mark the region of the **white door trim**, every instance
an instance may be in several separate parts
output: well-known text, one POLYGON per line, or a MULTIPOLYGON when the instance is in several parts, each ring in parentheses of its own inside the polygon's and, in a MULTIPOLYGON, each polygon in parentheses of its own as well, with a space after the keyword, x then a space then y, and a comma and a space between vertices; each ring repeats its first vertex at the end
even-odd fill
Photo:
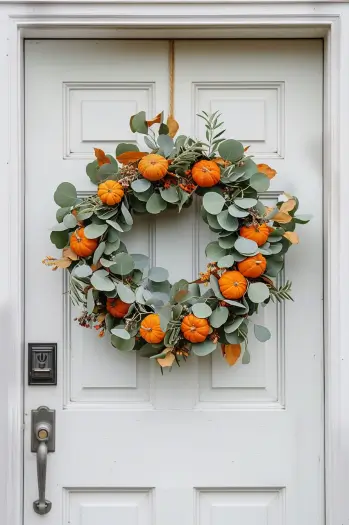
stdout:
POLYGON ((3 117, 0 121, 0 132, 2 175, 2 255, 0 259, 0 331, 2 346, 0 369, 0 504, 2 522, 6 525, 22 525, 22 442, 23 426, 22 401, 24 380, 23 365, 25 355, 23 325, 24 311, 23 262, 24 220, 24 167, 23 38, 122 37, 167 36, 224 37, 324 37, 325 47, 324 185, 325 283, 324 288, 325 310, 326 472, 326 503, 327 525, 342 525, 349 520, 349 502, 346 479, 349 466, 349 361, 346 326, 349 309, 349 280, 346 275, 349 258, 349 245, 346 241, 349 229, 349 217, 345 213, 348 207, 349 185, 347 158, 349 139, 349 63, 346 57, 349 46, 349 6, 344 2, 322 2, 318 5, 301 1, 286 3, 282 0, 271 0, 267 3, 245 0, 244 5, 231 2, 161 1, 120 2, 113 4, 86 1, 55 4, 43 1, 35 4, 30 1, 4 3, 0 2, 0 113, 3 117))

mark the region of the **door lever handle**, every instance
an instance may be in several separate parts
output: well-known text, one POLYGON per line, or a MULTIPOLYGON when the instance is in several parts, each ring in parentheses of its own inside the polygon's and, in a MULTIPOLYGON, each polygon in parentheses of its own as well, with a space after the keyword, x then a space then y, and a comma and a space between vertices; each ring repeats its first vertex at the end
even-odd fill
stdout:
POLYGON ((36 513, 40 515, 48 514, 52 507, 52 503, 46 499, 46 483, 47 461, 48 452, 54 452, 55 448, 54 421, 55 423, 55 411, 51 410, 46 407, 39 407, 38 409, 32 411, 32 452, 36 452, 36 454, 38 489, 39 499, 33 502, 33 508, 36 513))

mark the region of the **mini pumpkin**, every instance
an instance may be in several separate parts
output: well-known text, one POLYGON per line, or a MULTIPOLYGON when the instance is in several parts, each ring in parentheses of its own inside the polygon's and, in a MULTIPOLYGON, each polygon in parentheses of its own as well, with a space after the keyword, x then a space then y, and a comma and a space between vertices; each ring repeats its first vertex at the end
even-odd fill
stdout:
POLYGON ((255 224, 248 226, 244 226, 239 230, 240 236, 256 242, 258 246, 262 245, 267 241, 269 234, 269 227, 265 224, 255 224))
POLYGON ((220 168, 216 162, 207 160, 201 160, 193 165, 192 170, 192 177, 196 184, 201 187, 211 187, 218 183, 220 179, 220 168))
POLYGON ((144 318, 141 323, 140 330, 140 334, 143 339, 149 343, 154 344, 161 342, 164 338, 165 334, 161 328, 160 323, 160 318, 158 314, 150 314, 144 318))
POLYGON ((70 238, 70 247, 78 256, 83 257, 87 257, 93 254, 96 249, 98 245, 98 239, 90 239, 86 238, 84 232, 84 228, 79 228, 73 232, 70 238))
POLYGON ((168 168, 169 164, 168 160, 162 156, 157 154, 149 154, 141 159, 138 165, 138 169, 142 176, 148 180, 152 181, 156 181, 162 179, 167 173, 168 168))
POLYGON ((242 261, 238 263, 238 269, 243 276, 249 278, 256 278, 263 274, 266 268, 267 263, 265 257, 261 254, 254 255, 256 256, 249 257, 242 261))
POLYGON ((119 203, 122 199, 124 195, 124 190, 120 183, 112 180, 108 180, 98 185, 98 195, 102 202, 108 206, 112 206, 119 203))
POLYGON ((106 307, 107 311, 114 317, 119 318, 123 318, 127 313, 131 304, 123 302, 120 298, 108 298, 107 300, 106 307))
POLYGON ((192 314, 188 314, 190 315, 185 316, 181 324, 181 330, 183 334, 186 339, 193 343, 199 343, 205 341, 206 338, 210 331, 210 325, 206 319, 199 318, 192 314))
POLYGON ((243 275, 238 271, 226 271, 219 279, 219 287, 222 294, 225 298, 234 300, 239 299, 245 294, 247 287, 247 281, 243 275))

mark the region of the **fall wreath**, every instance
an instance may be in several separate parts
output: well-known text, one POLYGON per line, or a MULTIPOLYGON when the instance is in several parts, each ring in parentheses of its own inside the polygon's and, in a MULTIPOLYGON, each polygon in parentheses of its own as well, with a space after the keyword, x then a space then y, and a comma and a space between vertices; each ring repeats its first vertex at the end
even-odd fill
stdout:
POLYGON ((131 131, 143 134, 145 143, 150 152, 142 152, 133 144, 122 143, 117 146, 115 156, 107 155, 100 149, 95 149, 96 160, 87 165, 86 172, 92 183, 98 185, 97 193, 80 199, 73 184, 65 182, 59 185, 53 198, 59 207, 56 216, 58 222, 51 234, 51 242, 64 251, 61 258, 47 257, 43 262, 54 269, 65 268, 69 273, 69 293, 73 303, 83 309, 77 320, 81 326, 95 329, 101 338, 108 332, 112 346, 122 351, 136 351, 141 356, 157 360, 161 367, 171 366, 190 355, 205 356, 219 348, 231 366, 242 356, 242 363, 249 363, 248 340, 249 326, 253 326, 254 334, 259 341, 266 342, 271 336, 268 328, 254 323, 253 316, 261 305, 291 299, 291 282, 277 287, 275 279, 284 266, 284 256, 291 245, 299 242, 294 226, 307 223, 310 217, 297 215, 298 199, 283 193, 275 207, 269 209, 258 198, 259 193, 266 191, 277 172, 264 163, 256 165, 240 141, 223 139, 224 129, 218 113, 210 115, 203 111, 199 116, 205 121, 206 141, 177 134, 178 124, 171 116, 164 124, 162 112, 149 122, 143 111, 130 118, 131 131), (142 254, 129 253, 122 239, 123 233, 131 230, 135 216, 143 214, 158 214, 170 208, 190 207, 195 195, 202 198, 201 213, 202 219, 218 238, 206 246, 207 267, 193 283, 183 279, 171 285, 168 271, 161 267, 149 267, 149 258, 142 254))

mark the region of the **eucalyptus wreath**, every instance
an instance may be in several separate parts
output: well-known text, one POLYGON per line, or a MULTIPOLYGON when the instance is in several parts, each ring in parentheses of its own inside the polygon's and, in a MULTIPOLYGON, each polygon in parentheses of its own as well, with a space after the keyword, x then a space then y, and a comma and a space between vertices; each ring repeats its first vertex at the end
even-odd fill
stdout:
POLYGON ((222 137, 225 131, 218 112, 210 114, 203 112, 198 116, 204 121, 206 132, 205 141, 177 134, 179 124, 171 117, 163 122, 163 112, 148 122, 143 111, 130 118, 131 131, 143 135, 147 151, 142 151, 134 144, 118 144, 114 157, 96 148, 94 161, 87 165, 86 172, 91 182, 98 186, 97 192, 79 199, 75 186, 69 182, 60 183, 53 197, 59 208, 56 214, 57 223, 50 235, 52 243, 63 252, 60 258, 48 257, 42 262, 53 269, 66 268, 69 279, 69 293, 72 303, 82 309, 77 321, 83 327, 96 329, 100 338, 107 334, 112 345, 120 351, 136 351, 140 356, 157 360, 161 367, 169 367, 192 354, 204 357, 219 348, 229 364, 233 366, 240 358, 243 364, 249 363, 248 340, 250 326, 259 341, 266 342, 271 336, 268 328, 255 323, 253 316, 262 305, 292 299, 290 281, 278 287, 275 280, 284 267, 285 254, 292 244, 298 243, 295 226, 309 222, 309 217, 297 214, 299 203, 295 195, 281 194, 275 207, 266 207, 259 198, 259 194, 267 191, 276 171, 265 164, 256 164, 240 142, 222 137), (123 241, 123 233, 130 231, 137 216, 147 214, 156 215, 173 208, 181 209, 191 205, 195 195, 201 198, 201 217, 217 239, 206 246, 207 267, 193 282, 183 279, 171 284, 168 269, 149 266, 149 258, 145 254, 129 253, 123 241))

